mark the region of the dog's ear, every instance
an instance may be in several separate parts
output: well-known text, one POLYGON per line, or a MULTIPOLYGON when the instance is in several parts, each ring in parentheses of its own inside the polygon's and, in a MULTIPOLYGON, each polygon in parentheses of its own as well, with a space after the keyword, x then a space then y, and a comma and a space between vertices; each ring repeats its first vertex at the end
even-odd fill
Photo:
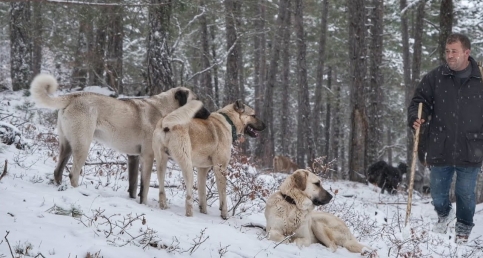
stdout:
POLYGON ((245 107, 242 101, 239 99, 240 100, 236 100, 234 104, 234 108, 236 112, 240 113, 244 113, 245 111, 245 107))
POLYGON ((175 96, 175 98, 178 102, 180 107, 186 104, 187 102, 188 97, 189 93, 188 91, 183 90, 179 89, 181 90, 176 91, 175 96))
POLYGON ((302 191, 303 191, 306 189, 307 185, 308 172, 304 170, 296 170, 293 174, 292 176, 295 187, 296 187, 302 191))
POLYGON ((205 119, 207 119, 210 115, 210 111, 208 110, 203 106, 202 108, 201 106, 201 109, 197 111, 197 112, 194 116, 194 118, 205 119))

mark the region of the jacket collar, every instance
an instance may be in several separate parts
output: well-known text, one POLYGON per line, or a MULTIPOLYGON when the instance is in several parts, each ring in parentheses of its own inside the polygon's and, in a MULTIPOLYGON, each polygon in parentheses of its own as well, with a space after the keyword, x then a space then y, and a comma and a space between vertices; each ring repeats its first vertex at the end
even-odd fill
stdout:
MULTIPOLYGON (((468 58, 472 66, 472 70, 470 76, 470 77, 481 78, 481 77, 477 62, 470 56, 468 58)), ((442 74, 446 76, 454 76, 454 72, 450 69, 447 63, 445 63, 442 67, 442 74)))

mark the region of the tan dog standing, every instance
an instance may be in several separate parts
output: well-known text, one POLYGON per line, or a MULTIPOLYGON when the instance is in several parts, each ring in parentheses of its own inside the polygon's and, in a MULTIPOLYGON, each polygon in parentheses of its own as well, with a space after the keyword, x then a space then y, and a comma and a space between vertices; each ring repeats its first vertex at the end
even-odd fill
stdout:
POLYGON ((131 198, 135 198, 137 185, 139 158, 140 156, 143 172, 151 174, 154 156, 152 146, 152 135, 155 126, 159 119, 183 105, 198 98, 191 90, 183 87, 178 87, 145 99, 128 99, 122 100, 95 93, 79 92, 58 96, 51 96, 58 89, 58 83, 52 75, 40 74, 32 81, 30 90, 33 99, 38 106, 58 110, 57 128, 59 136, 59 157, 57 165, 54 171, 54 179, 57 184, 61 184, 63 170, 71 155, 73 156, 73 165, 69 176, 72 187, 78 187, 80 171, 86 160, 91 142, 95 139, 110 147, 128 155, 129 179, 130 183, 129 192, 131 198))
POLYGON ((276 155, 273 159, 273 172, 277 172, 290 173, 297 170, 298 168, 297 164, 296 164, 288 157, 280 155, 276 155))
POLYGON ((285 179, 280 188, 280 190, 271 195, 267 201, 265 212, 267 224, 266 229, 270 240, 281 242, 288 236, 292 236, 285 241, 290 242, 295 242, 299 247, 306 246, 315 243, 320 243, 335 251, 338 246, 343 246, 352 252, 361 253, 365 246, 359 243, 342 220, 335 216, 326 212, 314 211, 315 206, 329 203, 333 196, 323 188, 319 177, 307 170, 299 169, 285 179))
MULTIPOLYGON (((228 218, 226 195, 226 179, 227 169, 231 156, 231 145, 237 137, 246 134, 251 137, 258 137, 257 131, 265 130, 265 124, 255 116, 255 110, 239 101, 228 105, 210 115, 206 120, 196 119, 191 119, 193 113, 202 105, 196 101, 193 101, 171 113, 163 119, 159 121, 153 135, 153 145, 157 166, 159 185, 159 204, 161 209, 167 209, 166 195, 164 185, 168 157, 172 158, 181 167, 186 186, 186 196, 185 207, 187 216, 193 216, 193 167, 197 167, 198 177, 198 187, 200 212, 207 214, 206 185, 207 173, 213 166, 219 196, 221 216, 224 220, 228 218)), ((141 201, 145 202, 147 197, 150 174, 146 174, 141 185, 141 201)))

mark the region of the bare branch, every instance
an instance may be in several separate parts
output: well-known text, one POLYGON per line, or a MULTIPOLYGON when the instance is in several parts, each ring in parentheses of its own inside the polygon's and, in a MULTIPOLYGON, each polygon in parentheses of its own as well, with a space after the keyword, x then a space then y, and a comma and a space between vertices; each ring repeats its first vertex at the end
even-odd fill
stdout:
POLYGON ((8 162, 9 161, 5 160, 5 164, 3 172, 0 177, 0 180, 5 176, 7 175, 7 166, 8 162))
POLYGON ((12 256, 12 258, 16 258, 15 257, 13 253, 12 249, 8 240, 7 237, 8 236, 10 232, 9 231, 5 231, 7 232, 4 238, 5 238, 7 244, 8 244, 10 252, 12 256))
MULTIPOLYGON (((143 7, 156 6, 167 5, 170 3, 161 3, 153 4, 147 3, 131 4, 109 3, 96 3, 88 2, 80 0, 79 1, 61 0, 34 0, 30 2, 38 2, 50 4, 74 5, 85 6, 106 7, 118 6, 131 7, 143 7)), ((27 0, 0 0, 0 2, 25 2, 29 0, 27 0)))

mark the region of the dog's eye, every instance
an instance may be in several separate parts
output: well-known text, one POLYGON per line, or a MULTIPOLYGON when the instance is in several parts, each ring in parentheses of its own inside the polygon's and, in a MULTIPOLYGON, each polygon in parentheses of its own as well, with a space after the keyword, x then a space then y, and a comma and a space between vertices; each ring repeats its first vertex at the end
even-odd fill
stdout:
POLYGON ((314 183, 317 187, 321 187, 320 182, 321 181, 314 183))

